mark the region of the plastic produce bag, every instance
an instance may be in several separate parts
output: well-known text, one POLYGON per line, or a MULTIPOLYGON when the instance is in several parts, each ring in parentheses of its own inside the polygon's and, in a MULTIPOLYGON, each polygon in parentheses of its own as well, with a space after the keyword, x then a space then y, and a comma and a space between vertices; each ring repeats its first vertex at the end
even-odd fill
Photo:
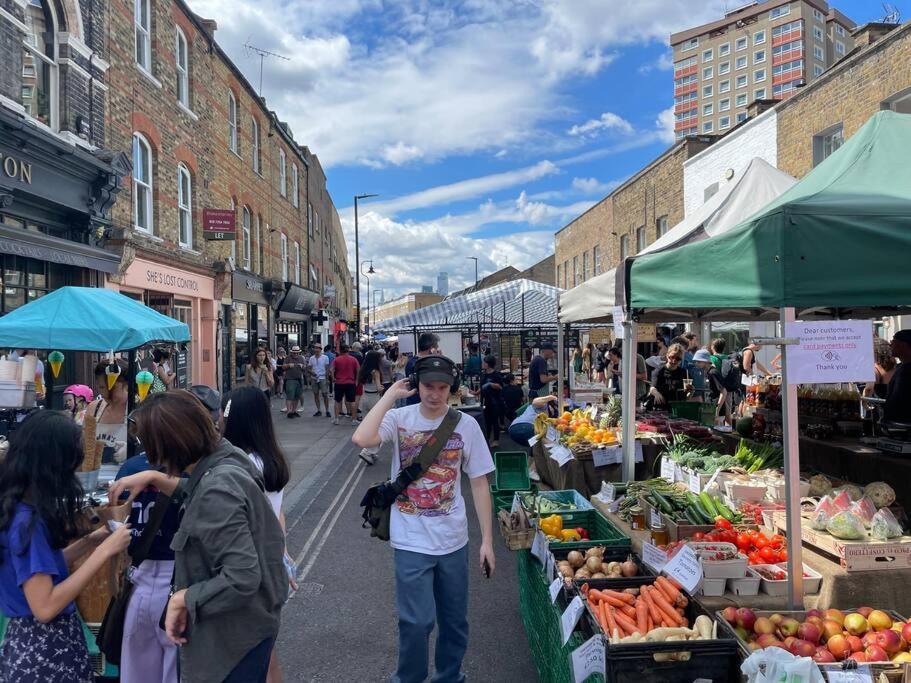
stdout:
POLYGON ((876 513, 876 507, 872 500, 869 497, 865 496, 858 501, 852 504, 849 511, 861 518, 863 520, 865 527, 869 528, 873 518, 876 513))
POLYGON ((831 517, 826 526, 826 530, 834 537, 845 540, 859 540, 867 538, 863 520, 854 513, 847 511, 842 511, 831 517))
POLYGON ((825 530, 830 517, 840 511, 834 506, 831 496, 826 496, 822 498, 817 506, 811 519, 811 527, 815 530, 825 530))
POLYGON ((875 539, 884 541, 902 535, 903 531, 901 526, 888 508, 881 508, 872 518, 870 535, 875 539))
POLYGON ((778 647, 771 647, 763 650, 758 650, 752 653, 741 665, 741 670, 748 679, 748 683, 779 683, 784 680, 790 683, 826 683, 816 664, 812 659, 797 657, 778 647))
POLYGON ((846 490, 842 489, 836 494, 832 500, 833 505, 840 510, 848 510, 853 502, 849 494, 846 490))

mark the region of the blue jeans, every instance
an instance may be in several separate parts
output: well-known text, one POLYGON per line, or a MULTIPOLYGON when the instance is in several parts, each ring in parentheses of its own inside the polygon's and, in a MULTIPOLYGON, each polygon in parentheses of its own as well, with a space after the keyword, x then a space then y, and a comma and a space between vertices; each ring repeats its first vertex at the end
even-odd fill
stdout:
POLYGON ((274 644, 274 638, 267 638, 250 650, 223 681, 223 683, 266 683, 271 654, 274 644))
POLYGON ((528 446, 529 439, 534 435, 534 425, 530 423, 521 423, 510 425, 508 432, 511 439, 522 446, 528 446))
POLYGON ((422 683, 428 677, 429 638, 436 622, 439 629, 436 646, 434 683, 460 683, 465 680, 461 666, 468 642, 468 624, 467 620, 469 553, 467 545, 461 549, 446 555, 436 556, 395 549, 394 559, 396 580, 396 601, 399 618, 399 663, 391 683, 422 683))

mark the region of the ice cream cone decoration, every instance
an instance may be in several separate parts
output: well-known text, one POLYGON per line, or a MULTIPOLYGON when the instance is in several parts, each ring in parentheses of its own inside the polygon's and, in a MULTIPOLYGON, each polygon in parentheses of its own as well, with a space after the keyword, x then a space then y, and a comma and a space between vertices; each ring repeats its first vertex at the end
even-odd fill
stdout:
POLYGON ((58 377, 60 369, 64 361, 64 354, 58 351, 52 351, 48 356, 48 361, 51 367, 52 372, 55 379, 58 377))
POLYGON ((117 364, 112 362, 105 369, 108 391, 112 390, 121 373, 121 368, 117 364))
POLYGON ((154 377, 150 371, 141 371, 136 375, 137 390, 140 401, 144 401, 154 380, 154 377))

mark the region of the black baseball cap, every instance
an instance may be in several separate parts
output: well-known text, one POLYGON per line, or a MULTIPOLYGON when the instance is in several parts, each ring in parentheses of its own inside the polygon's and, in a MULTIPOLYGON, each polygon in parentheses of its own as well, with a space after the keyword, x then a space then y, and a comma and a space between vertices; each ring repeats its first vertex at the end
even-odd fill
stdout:
POLYGON ((452 360, 444 356, 436 355, 420 358, 415 365, 414 371, 419 382, 444 382, 448 384, 452 384, 457 376, 456 367, 452 360))
POLYGON ((540 350, 547 350, 554 351, 556 350, 554 344, 550 342, 543 342, 540 346, 540 350))
POLYGON ((219 392, 205 385, 194 385, 190 387, 189 391, 201 401, 206 408, 211 413, 213 420, 218 420, 221 410, 221 397, 219 392))

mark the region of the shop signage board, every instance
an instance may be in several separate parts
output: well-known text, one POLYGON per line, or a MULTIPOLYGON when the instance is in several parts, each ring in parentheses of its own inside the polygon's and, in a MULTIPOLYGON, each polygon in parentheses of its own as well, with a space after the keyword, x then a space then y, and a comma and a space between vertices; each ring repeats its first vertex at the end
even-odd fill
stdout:
POLYGON ((793 384, 810 383, 829 383, 874 381, 873 334, 872 322, 868 320, 845 320, 841 321, 815 321, 787 323, 785 333, 786 337, 799 339, 799 344, 785 346, 788 382, 793 384))
POLYGON ((618 464, 622 462, 622 449, 618 446, 606 448, 604 447, 592 450, 593 463, 595 467, 601 467, 614 464, 618 464))
POLYGON ((188 354, 185 350, 174 354, 175 372, 176 376, 175 381, 175 388, 185 389, 189 386, 188 373, 188 354))
POLYGON ((582 683, 589 677, 594 674, 600 675, 603 679, 606 675, 606 650, 601 636, 596 634, 571 653, 570 657, 574 683, 582 683))
POLYGON ((561 616, 562 644, 565 646, 569 639, 584 610, 584 604, 579 596, 576 595, 561 616))
MULTIPOLYGON (((523 348, 530 349, 540 349, 542 343, 549 342, 557 349, 557 333, 548 331, 544 332, 528 330, 521 331, 521 343, 523 348)), ((571 330, 569 334, 563 338, 566 348, 572 348, 578 344, 580 334, 578 330, 571 330)))
POLYGON ((229 209, 215 209, 207 208, 203 210, 203 235, 205 240, 236 240, 236 211, 229 209))
POLYGON ((244 273, 235 271, 232 276, 232 297, 235 301, 239 301, 267 306, 269 302, 266 293, 266 282, 260 278, 244 273))

